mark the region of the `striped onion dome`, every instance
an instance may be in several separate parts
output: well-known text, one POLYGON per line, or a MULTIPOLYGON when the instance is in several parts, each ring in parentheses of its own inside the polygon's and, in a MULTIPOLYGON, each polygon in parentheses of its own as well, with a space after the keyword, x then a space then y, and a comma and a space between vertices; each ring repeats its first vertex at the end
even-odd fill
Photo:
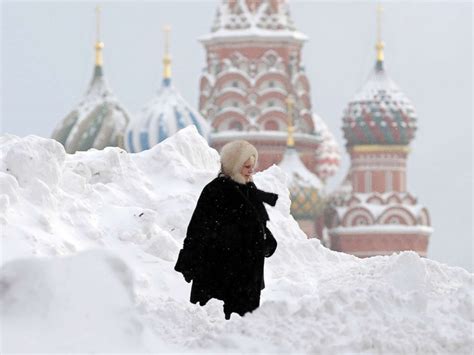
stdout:
POLYGON ((168 78, 163 80, 162 86, 155 97, 140 111, 136 117, 130 124, 127 130, 125 143, 127 151, 134 153, 149 149, 160 142, 169 137, 181 129, 191 125, 195 125, 198 131, 203 137, 207 139, 210 132, 210 126, 202 116, 187 103, 179 93, 171 84, 171 80, 168 78))
POLYGON ((211 129, 206 120, 194 109, 189 105, 171 83, 171 58, 168 52, 169 44, 169 26, 165 26, 165 48, 163 62, 163 78, 161 87, 158 91, 157 95, 148 102, 141 110, 127 128, 125 145, 128 152, 135 153, 149 149, 174 134, 181 129, 193 124, 199 133, 207 140, 211 129))
POLYGON ((341 153, 340 148, 335 138, 322 118, 313 112, 313 120, 316 134, 320 137, 322 141, 318 146, 316 150, 316 173, 321 180, 325 181, 332 176, 338 171, 341 161, 341 153))
POLYGON ((343 121, 343 130, 348 146, 367 144, 394 145, 408 145, 413 138, 416 130, 416 116, 414 108, 408 98, 404 95, 393 81, 388 76, 383 66, 383 60, 377 60, 375 68, 370 75, 368 80, 359 93, 358 92, 348 104, 344 112, 343 121))
POLYGON ((91 148, 102 149, 108 146, 117 146, 123 148, 123 136, 129 120, 129 116, 125 109, 121 106, 117 99, 112 93, 107 84, 103 74, 102 61, 102 54, 103 42, 96 42, 96 63, 92 80, 89 88, 85 96, 78 106, 59 123, 52 134, 52 138, 60 142, 65 148, 66 152, 71 153, 78 151, 84 151, 91 148))
POLYGON ((287 185, 290 191, 291 207, 291 213, 295 219, 313 219, 318 214, 323 202, 321 194, 323 187, 321 180, 314 174, 307 169, 301 160, 297 151, 293 146, 288 146, 282 160, 278 166, 288 175, 287 185))

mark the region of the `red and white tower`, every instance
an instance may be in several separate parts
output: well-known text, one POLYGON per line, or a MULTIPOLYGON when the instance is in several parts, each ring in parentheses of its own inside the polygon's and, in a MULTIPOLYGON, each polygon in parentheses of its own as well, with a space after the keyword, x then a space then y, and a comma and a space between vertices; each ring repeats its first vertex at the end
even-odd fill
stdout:
POLYGON ((416 128, 416 115, 412 104, 388 76, 384 67, 384 45, 380 38, 380 16, 379 18, 376 64, 367 82, 348 104, 343 116, 343 129, 347 144, 347 149, 351 159, 351 166, 345 182, 333 197, 332 206, 326 210, 326 219, 331 249, 363 257, 388 254, 405 250, 413 250, 422 256, 426 256, 429 238, 432 232, 428 210, 417 202, 416 198, 407 191, 406 162, 409 151, 409 143, 413 139, 416 128))
POLYGON ((205 48, 207 57, 207 65, 201 77, 200 86, 199 110, 212 126, 209 144, 218 150, 227 142, 236 139, 245 139, 255 145, 259 152, 258 170, 262 170, 281 161, 286 147, 288 118, 286 99, 291 94, 294 98, 295 148, 306 167, 323 181, 334 174, 340 162, 340 156, 334 138, 323 124, 318 126, 317 121, 321 119, 314 115, 310 96, 310 86, 301 62, 301 49, 307 37, 295 29, 289 14, 288 4, 281 0, 228 0, 220 3, 211 33, 199 38, 205 48))

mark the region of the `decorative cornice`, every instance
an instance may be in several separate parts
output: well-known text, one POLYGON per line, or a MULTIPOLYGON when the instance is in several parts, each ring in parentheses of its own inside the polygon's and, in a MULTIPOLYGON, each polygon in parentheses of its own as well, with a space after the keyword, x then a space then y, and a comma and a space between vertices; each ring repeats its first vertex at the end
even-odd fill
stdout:
POLYGON ((409 153, 410 151, 410 147, 406 145, 355 145, 349 148, 349 153, 360 153, 381 152, 390 152, 409 153))

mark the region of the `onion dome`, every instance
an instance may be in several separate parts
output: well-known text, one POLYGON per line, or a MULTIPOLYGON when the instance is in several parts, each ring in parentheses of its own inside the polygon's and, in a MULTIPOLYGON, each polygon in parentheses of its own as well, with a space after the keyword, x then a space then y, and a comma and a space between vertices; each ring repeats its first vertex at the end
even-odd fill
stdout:
POLYGON ((416 130, 416 116, 414 108, 410 101, 390 78, 383 67, 384 57, 383 51, 384 45, 379 36, 376 47, 377 57, 375 67, 371 73, 367 82, 348 104, 344 112, 343 123, 343 131, 347 142, 347 146, 373 144, 386 145, 408 145, 413 138, 416 130))
POLYGON ((112 93, 106 82, 103 73, 103 62, 102 51, 104 44, 99 39, 99 8, 97 8, 97 40, 95 45, 96 57, 95 66, 92 80, 85 96, 76 108, 63 119, 55 129, 51 137, 60 142, 68 153, 73 153, 77 151, 84 151, 91 148, 102 149, 108 146, 114 146, 123 147, 123 136, 127 125, 129 121, 129 115, 119 103, 117 99, 112 93))
MULTIPOLYGON (((301 160, 295 146, 293 135, 294 127, 292 123, 292 119, 289 119, 287 145, 282 161, 278 165, 288 175, 287 185, 290 191, 291 207, 291 213, 295 219, 313 219, 318 213, 323 204, 323 200, 321 194, 323 187, 321 180, 314 174, 307 169, 301 160)), ((292 117, 292 100, 291 97, 287 100, 289 116, 292 117)))
POLYGON ((313 120, 316 134, 320 137, 322 141, 316 150, 316 172, 319 178, 325 181, 332 176, 338 171, 341 161, 341 152, 338 144, 334 136, 330 131, 328 127, 321 117, 314 113, 313 114, 313 120))
MULTIPOLYGON (((149 101, 141 110, 129 125, 126 134, 126 140, 125 144, 127 151, 134 153, 149 149, 160 142, 171 136, 181 129, 194 124, 199 133, 207 140, 210 132, 210 127, 206 120, 194 109, 189 105, 171 83, 171 58, 168 52, 168 37, 166 34, 165 39, 165 53, 163 61, 164 65, 163 78, 162 84, 156 96, 149 101)), ((170 33, 168 25, 165 29, 165 34, 170 33)))

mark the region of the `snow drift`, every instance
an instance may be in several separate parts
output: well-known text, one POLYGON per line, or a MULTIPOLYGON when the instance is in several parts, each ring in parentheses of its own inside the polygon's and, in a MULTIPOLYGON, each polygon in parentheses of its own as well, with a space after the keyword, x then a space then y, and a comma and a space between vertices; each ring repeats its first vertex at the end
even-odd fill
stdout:
POLYGON ((242 318, 235 315, 225 322, 220 301, 212 300, 204 307, 188 303, 190 286, 173 268, 187 225, 201 190, 219 171, 219 156, 192 127, 188 127, 150 150, 137 154, 129 154, 117 147, 68 155, 56 141, 33 136, 23 138, 7 135, 0 137, 0 223, 2 227, 0 285, 1 342, 0 351, 85 352, 179 351, 184 352, 234 351, 248 352, 365 353, 470 353, 473 346, 473 275, 461 268, 451 267, 419 257, 411 251, 390 256, 361 259, 326 249, 316 240, 308 240, 290 214, 290 203, 284 171, 274 166, 255 176, 257 187, 280 195, 277 205, 268 209, 271 220, 269 226, 279 243, 277 251, 266 263, 265 275, 266 287, 262 292, 261 307, 242 318))

